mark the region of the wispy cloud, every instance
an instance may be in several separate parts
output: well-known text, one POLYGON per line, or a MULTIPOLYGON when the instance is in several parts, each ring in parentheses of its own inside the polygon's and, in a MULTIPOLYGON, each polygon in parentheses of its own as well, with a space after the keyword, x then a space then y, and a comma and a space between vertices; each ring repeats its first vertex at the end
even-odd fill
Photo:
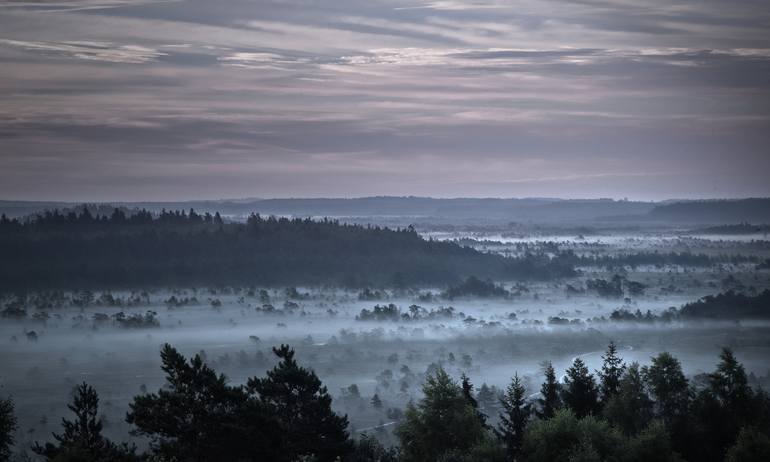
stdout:
POLYGON ((0 39, 0 45, 4 45, 41 53, 46 55, 70 57, 85 60, 119 63, 131 63, 135 64, 153 61, 166 54, 158 50, 136 45, 120 45, 104 42, 88 42, 80 41, 58 42, 36 42, 0 39))
POLYGON ((770 142, 770 31, 769 3, 686 0, 664 5, 656 0, 452 0, 442 1, 396 0, 313 2, 306 0, 246 0, 169 2, 134 0, 72 0, 0 2, 0 196, 48 197, 54 193, 77 197, 113 186, 109 193, 119 196, 140 178, 159 178, 145 198, 194 196, 208 171, 211 191, 219 196, 372 194, 499 195, 590 195, 592 184, 603 195, 633 183, 641 195, 647 183, 652 195, 679 195, 717 182, 733 194, 770 194, 763 172, 770 168, 766 147, 770 142))

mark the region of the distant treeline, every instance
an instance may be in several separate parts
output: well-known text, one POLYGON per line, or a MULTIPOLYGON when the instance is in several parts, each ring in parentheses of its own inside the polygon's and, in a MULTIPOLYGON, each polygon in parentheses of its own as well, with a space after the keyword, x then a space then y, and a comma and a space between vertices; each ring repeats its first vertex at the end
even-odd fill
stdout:
POLYGON ((109 288, 208 285, 333 285, 353 287, 377 286, 402 288, 417 285, 446 285, 472 275, 495 279, 547 279, 575 275, 570 263, 543 253, 511 258, 481 252, 449 242, 425 240, 411 227, 400 229, 344 224, 337 221, 250 216, 246 223, 225 223, 218 214, 199 214, 195 212, 165 211, 156 216, 144 210, 129 215, 117 208, 110 215, 93 215, 86 209, 79 213, 47 212, 28 222, 0 216, 0 291, 16 291, 30 289, 109 288))
POLYGON ((675 202, 657 205, 654 209, 645 215, 645 219, 668 222, 715 223, 722 223, 727 224, 744 222, 757 223, 770 223, 770 198, 748 198, 746 199, 703 200, 675 202))
POLYGON ((770 290, 766 290, 754 296, 742 294, 731 290, 720 294, 703 297, 698 301, 686 304, 679 309, 671 308, 659 314, 653 314, 650 310, 643 314, 639 309, 634 312, 626 309, 619 309, 612 312, 609 319, 615 321, 654 322, 668 322, 678 320, 765 320, 770 319, 770 290))
MULTIPOLYGON (((281 361, 262 377, 250 377, 244 385, 232 385, 199 355, 188 360, 167 343, 160 354, 167 383, 157 391, 134 396, 125 419, 136 433, 150 440, 148 452, 140 454, 135 446, 115 443, 102 434, 104 421, 99 415, 99 396, 86 382, 76 388, 70 408, 75 419, 62 418, 62 433, 54 433, 54 441, 33 445, 32 450, 48 462, 100 461, 105 462, 175 461, 180 462, 238 461, 397 462, 543 462, 566 461, 607 462, 764 462, 770 459, 770 398, 764 390, 751 388, 744 367, 729 348, 722 349, 715 371, 687 379, 679 360, 666 351, 652 358, 649 365, 627 364, 612 341, 602 357, 602 368, 592 373, 580 357, 576 358, 560 380, 550 362, 543 363, 543 382, 534 399, 513 367, 511 383, 499 398, 497 425, 493 425, 469 378, 464 374, 458 382, 439 366, 427 376, 420 401, 407 403, 405 412, 392 413, 398 446, 389 449, 365 433, 353 439, 348 432, 348 419, 331 410, 332 398, 314 371, 298 365, 294 351, 286 345, 272 349, 281 361)), ((10 460, 17 426, 12 400, 0 399, 0 460, 10 460)), ((378 410, 383 404, 375 393, 370 404, 378 410)))
POLYGON ((658 267, 669 266, 698 267, 706 267, 722 264, 761 263, 761 258, 750 255, 709 255, 702 253, 697 254, 689 252, 668 252, 664 253, 654 252, 643 252, 615 255, 589 256, 578 256, 570 252, 564 252, 559 255, 564 260, 569 261, 576 266, 601 266, 614 268, 627 266, 633 268, 644 266, 654 266, 658 267))

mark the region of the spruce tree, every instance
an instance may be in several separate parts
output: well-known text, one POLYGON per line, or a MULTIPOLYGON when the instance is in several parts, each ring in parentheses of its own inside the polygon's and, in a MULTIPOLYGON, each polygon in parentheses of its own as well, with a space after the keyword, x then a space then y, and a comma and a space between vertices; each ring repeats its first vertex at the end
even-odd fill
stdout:
POLYGON ((576 358, 571 367, 567 369, 564 381, 564 386, 561 391, 561 396, 564 404, 572 410, 578 418, 582 418, 588 415, 594 414, 597 410, 598 404, 598 390, 593 375, 589 373, 588 369, 585 364, 580 358, 576 358))
POLYGON ((558 409, 562 407, 560 396, 560 385, 557 380, 555 371, 550 361, 545 361, 543 370, 545 378, 540 391, 541 397, 537 399, 538 407, 535 411, 536 416, 541 419, 549 419, 553 417, 558 409))
POLYGON ((618 392, 621 379, 626 368, 626 366, 622 359, 618 356, 616 344, 612 340, 608 346, 606 352, 603 356, 603 365, 601 371, 598 371, 600 386, 601 397, 603 401, 607 401, 618 392))
POLYGON ((525 394, 525 389, 517 373, 516 373, 506 391, 504 396, 500 401, 504 411, 499 414, 500 422, 497 427, 496 432, 502 441, 505 443, 507 452, 507 459, 512 462, 517 460, 522 448, 524 438, 525 430, 531 414, 531 405, 526 403, 525 394))

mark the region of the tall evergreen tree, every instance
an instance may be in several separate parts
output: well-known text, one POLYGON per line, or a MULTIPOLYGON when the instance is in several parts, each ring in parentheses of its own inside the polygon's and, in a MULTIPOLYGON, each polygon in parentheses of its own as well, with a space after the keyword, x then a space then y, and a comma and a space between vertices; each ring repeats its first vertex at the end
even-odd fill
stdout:
POLYGON ((651 359, 652 364, 643 368, 642 373, 656 403, 657 413, 667 425, 671 425, 682 418, 687 414, 690 399, 688 382, 682 370, 679 360, 666 351, 651 359))
POLYGON ((642 377, 639 364, 634 362, 627 368, 620 381, 617 392, 603 404, 602 413, 606 419, 627 436, 636 435, 648 426, 653 418, 653 407, 654 403, 647 393, 645 384, 642 377))
POLYGON ((473 386, 468 376, 464 372, 461 376, 461 384, 463 396, 473 408, 478 408, 478 404, 477 400, 473 397, 473 386))
POLYGON ((748 379, 744 367, 736 358, 731 349, 724 347, 720 354, 720 362, 718 363, 716 371, 708 375, 709 387, 712 392, 722 405, 736 411, 743 413, 747 412, 746 406, 749 404, 752 392, 748 384, 748 379))
POLYGON ((580 418, 596 413, 598 406, 598 389, 593 375, 589 373, 588 369, 582 359, 576 358, 571 367, 567 369, 563 387, 561 391, 561 397, 565 405, 571 409, 579 419, 580 418))
POLYGON ((525 389, 517 373, 515 373, 513 378, 506 390, 504 397, 500 401, 504 411, 499 414, 500 422, 497 427, 496 432, 506 446, 507 452, 507 457, 510 462, 517 461, 523 444, 526 427, 531 414, 531 405, 526 402, 525 395, 525 389))
POLYGON ((347 455, 352 448, 347 431, 348 421, 347 416, 339 416, 331 410, 332 398, 315 373, 298 365, 294 357, 296 352, 287 345, 282 345, 272 351, 282 360, 263 378, 250 378, 247 383, 248 390, 255 395, 281 423, 288 442, 285 452, 286 460, 295 460, 302 457, 313 456, 320 462, 331 461, 347 455))
POLYGON ((603 361, 602 369, 598 373, 600 385, 601 399, 607 401, 618 392, 621 379, 626 368, 626 366, 622 359, 617 355, 617 347, 613 340, 609 344, 605 353, 602 357, 603 361))
POLYGON ((557 379, 555 371, 551 362, 547 360, 544 364, 543 370, 545 379, 540 390, 541 397, 537 399, 538 407, 535 411, 535 413, 539 419, 549 419, 553 417, 558 409, 562 408, 562 404, 560 396, 561 387, 557 379))
POLYGON ((461 376, 461 385, 463 397, 465 398, 475 411, 482 424, 482 425, 486 426, 487 415, 479 410, 479 404, 477 400, 474 396, 473 389, 473 385, 467 375, 464 372, 461 376))
POLYGON ((434 374, 428 376, 423 386, 424 398, 416 405, 408 404, 404 419, 395 430, 400 445, 403 462, 439 461, 448 454, 466 454, 476 445, 483 441, 486 432, 477 415, 475 410, 464 397, 462 389, 442 368, 438 368, 434 374))

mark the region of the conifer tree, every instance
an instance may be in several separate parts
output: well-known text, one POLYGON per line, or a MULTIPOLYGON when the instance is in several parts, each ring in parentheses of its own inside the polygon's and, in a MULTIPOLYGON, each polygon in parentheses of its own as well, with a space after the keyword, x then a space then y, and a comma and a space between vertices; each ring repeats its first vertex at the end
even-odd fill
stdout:
POLYGON ((539 419, 549 419, 553 417, 558 409, 562 407, 560 395, 561 387, 557 379, 555 371, 550 361, 546 361, 543 365, 543 370, 545 378, 540 391, 541 397, 537 399, 538 407, 535 411, 535 413, 539 419))
POLYGON ((571 367, 567 369, 563 387, 561 391, 561 396, 564 404, 572 410, 578 418, 582 418, 588 415, 592 415, 597 411, 598 403, 598 390, 593 375, 589 373, 588 369, 582 359, 576 358, 571 367))
POLYGON ((517 460, 522 448, 526 427, 530 417, 531 411, 531 405, 526 403, 525 394, 525 389, 517 373, 516 373, 506 390, 504 397, 500 401, 504 411, 499 414, 500 422, 497 427, 496 432, 502 441, 505 443, 507 452, 507 459, 512 462, 517 460))
POLYGON ((623 375, 626 369, 626 365, 617 353, 617 346, 611 340, 603 357, 603 365, 601 371, 598 371, 600 386, 601 397, 602 401, 606 401, 618 393, 620 382, 623 375))
POLYGON ((302 457, 313 456, 320 462, 332 461, 349 453, 352 448, 347 431, 348 421, 347 416, 339 416, 331 410, 332 399, 327 389, 313 371, 299 366, 294 357, 296 352, 287 345, 282 345, 272 351, 282 360, 263 378, 250 378, 247 383, 247 387, 267 408, 270 414, 278 418, 287 437, 286 460, 295 460, 302 457))

